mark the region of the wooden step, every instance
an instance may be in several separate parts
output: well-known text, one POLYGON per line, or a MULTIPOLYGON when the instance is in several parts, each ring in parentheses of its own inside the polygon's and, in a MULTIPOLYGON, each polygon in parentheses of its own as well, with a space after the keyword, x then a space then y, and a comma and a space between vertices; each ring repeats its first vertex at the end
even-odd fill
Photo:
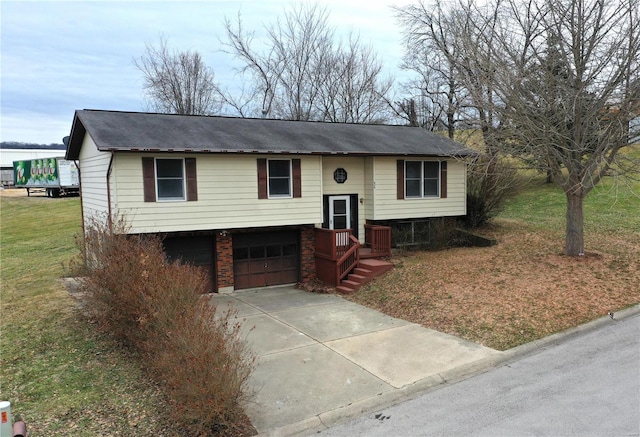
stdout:
POLYGON ((360 284, 364 284, 369 278, 369 276, 365 275, 355 274, 357 273, 352 273, 347 276, 348 281, 349 280, 360 284))
POLYGON ((347 277, 347 279, 341 281, 340 285, 336 287, 337 291, 344 294, 349 294, 355 292, 363 285, 369 282, 374 278, 383 274, 389 271, 393 268, 393 264, 388 262, 374 259, 367 259, 365 260, 360 260, 357 265, 347 277))
POLYGON ((389 262, 376 259, 365 259, 359 261, 357 267, 373 271, 377 274, 381 274, 389 271, 393 268, 393 264, 389 262))
POLYGON ((340 285, 345 286, 343 287, 351 288, 355 290, 359 288, 362 284, 358 282, 353 281, 348 279, 344 280, 342 280, 340 285))
POLYGON ((336 287, 336 289, 337 291, 342 294, 350 294, 356 291, 356 289, 354 289, 341 285, 340 285, 336 287))
POLYGON ((372 270, 366 269, 360 267, 356 267, 353 271, 354 274, 365 276, 370 276, 373 272, 372 270))

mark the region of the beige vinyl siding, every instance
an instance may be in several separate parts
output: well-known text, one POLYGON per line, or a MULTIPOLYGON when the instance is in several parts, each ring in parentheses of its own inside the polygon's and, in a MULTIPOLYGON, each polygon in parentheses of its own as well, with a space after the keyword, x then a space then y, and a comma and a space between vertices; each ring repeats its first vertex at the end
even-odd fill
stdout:
MULTIPOLYGON (((321 158, 317 156, 301 156, 301 184, 302 198, 258 199, 257 158, 272 158, 272 155, 205 155, 159 154, 155 157, 175 158, 196 157, 198 200, 193 202, 177 201, 144 202, 141 157, 149 155, 135 154, 118 154, 114 162, 113 180, 117 182, 114 187, 117 208, 126 218, 133 232, 161 232, 277 226, 322 223, 321 184, 321 158)), ((280 160, 290 157, 277 155, 280 160)))
POLYGON ((87 226, 92 219, 102 220, 106 220, 108 211, 107 197, 107 174, 111 157, 111 153, 98 151, 95 144, 89 135, 85 135, 79 156, 79 161, 82 200, 82 206, 83 218, 87 226))
POLYGON ((374 189, 375 173, 374 169, 375 159, 374 157, 366 157, 365 160, 365 185, 364 208, 364 216, 365 222, 367 219, 374 220, 374 189))
POLYGON ((397 199, 397 158, 387 157, 375 157, 374 162, 375 182, 373 219, 378 220, 454 216, 466 215, 466 167, 464 163, 452 159, 448 160, 447 198, 397 199))
MULTIPOLYGON (((365 193, 365 158, 359 157, 323 157, 322 163, 323 173, 323 195, 338 195, 357 194, 358 199, 364 199, 365 193), (347 180, 341 184, 334 181, 334 173, 337 168, 342 168, 346 170, 347 174, 347 180)), ((364 235, 365 212, 362 204, 358 203, 358 219, 359 235, 364 235)))

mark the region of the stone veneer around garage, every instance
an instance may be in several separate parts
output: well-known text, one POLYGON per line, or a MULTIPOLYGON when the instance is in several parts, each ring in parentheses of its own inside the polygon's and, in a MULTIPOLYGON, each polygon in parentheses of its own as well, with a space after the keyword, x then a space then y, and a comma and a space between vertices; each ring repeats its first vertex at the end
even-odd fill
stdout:
POLYGON ((226 231, 222 231, 217 233, 216 234, 216 272, 217 288, 218 292, 229 292, 233 291, 234 282, 233 261, 232 235, 226 231))

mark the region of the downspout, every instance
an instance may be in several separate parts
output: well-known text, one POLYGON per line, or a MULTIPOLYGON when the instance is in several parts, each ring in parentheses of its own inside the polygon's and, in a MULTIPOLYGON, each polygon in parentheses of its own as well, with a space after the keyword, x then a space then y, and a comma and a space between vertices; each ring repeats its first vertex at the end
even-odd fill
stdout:
POLYGON ((110 187, 110 180, 113 164, 114 157, 114 153, 112 151, 107 171, 106 178, 107 202, 107 207, 108 209, 107 214, 107 219, 108 223, 109 231, 113 231, 112 227, 113 227, 111 198, 110 187))
POLYGON ((83 206, 82 185, 82 177, 79 160, 73 160, 76 166, 78 172, 79 186, 79 192, 81 213, 82 239, 82 254, 85 268, 88 265, 87 260, 87 251, 86 232, 84 210, 83 206))
POLYGON ((85 229, 84 212, 83 206, 82 187, 82 179, 80 165, 79 160, 74 160, 73 162, 75 163, 78 173, 80 200, 81 215, 82 223, 82 234, 84 237, 85 233, 85 229))

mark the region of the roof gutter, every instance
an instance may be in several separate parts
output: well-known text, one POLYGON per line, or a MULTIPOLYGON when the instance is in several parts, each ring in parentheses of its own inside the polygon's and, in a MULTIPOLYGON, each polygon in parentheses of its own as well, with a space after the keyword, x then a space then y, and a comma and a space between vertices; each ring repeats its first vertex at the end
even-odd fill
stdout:
POLYGON ((163 153, 172 154, 176 153, 203 154, 229 154, 252 155, 298 155, 321 156, 339 156, 378 157, 418 157, 422 156, 437 157, 451 157, 456 158, 473 157, 480 154, 472 150, 468 150, 464 151, 456 150, 449 153, 440 153, 436 152, 428 153, 415 153, 399 152, 395 153, 385 152, 360 152, 338 151, 285 151, 257 150, 241 150, 181 149, 174 148, 169 149, 120 148, 114 147, 107 148, 99 148, 100 151, 115 153, 163 153))

